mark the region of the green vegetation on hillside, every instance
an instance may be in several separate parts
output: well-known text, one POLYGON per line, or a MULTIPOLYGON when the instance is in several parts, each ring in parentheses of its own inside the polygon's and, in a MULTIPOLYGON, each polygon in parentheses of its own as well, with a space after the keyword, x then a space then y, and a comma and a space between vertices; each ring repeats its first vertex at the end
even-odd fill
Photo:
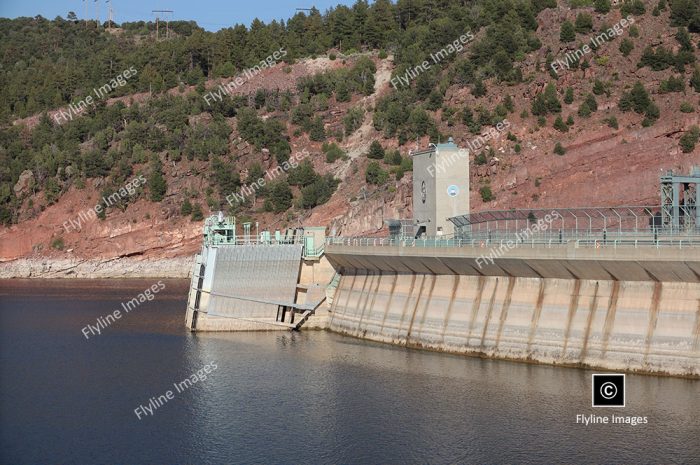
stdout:
MULTIPOLYGON (((124 208, 137 199, 175 203, 182 216, 200 217, 201 207, 228 208, 225 198, 245 185, 238 174, 247 169, 258 179, 270 168, 288 163, 299 140, 323 143, 322 156, 330 164, 347 157, 340 145, 368 122, 389 141, 375 141, 367 155, 372 159, 365 174, 365 181, 378 186, 387 183, 391 172, 400 180, 411 160, 381 147, 405 146, 426 137, 434 143, 446 139, 445 130, 479 135, 515 112, 537 119, 539 127, 552 125, 564 135, 574 123, 571 108, 586 119, 611 100, 619 101, 619 110, 642 114, 645 127, 660 119, 660 111, 641 82, 629 87, 605 71, 612 53, 628 56, 637 48, 641 55, 638 66, 658 73, 659 92, 700 92, 700 68, 696 63, 700 14, 697 0, 672 0, 656 5, 657 14, 667 10, 678 47, 649 42, 635 25, 619 44, 570 64, 573 81, 561 81, 548 65, 564 55, 544 46, 538 35, 538 14, 557 5, 557 0, 357 0, 353 5, 298 13, 288 20, 236 25, 211 33, 191 22, 171 21, 172 39, 155 41, 153 23, 123 23, 115 34, 77 20, 34 18, 0 19, 0 214, 0 224, 17 221, 20 207, 32 193, 43 191, 46 205, 54 203, 71 187, 81 188, 89 178, 98 178, 101 192, 115 192, 137 174, 149 179, 144 188, 110 208, 124 208), (235 77, 283 48, 286 73, 297 60, 327 53, 333 64, 328 71, 305 76, 283 88, 255 89, 248 95, 203 98, 215 89, 209 79, 235 77), (131 68, 136 69, 80 114, 64 118, 60 124, 46 112, 67 109, 131 68), (378 60, 393 56, 390 92, 364 100, 374 92, 378 60), (201 192, 178 192, 176 174, 184 171, 201 177, 205 184, 201 192), (542 84, 540 73, 549 80, 529 101, 510 86, 542 84), (17 195, 13 189, 24 170, 32 170, 32 184, 17 195), (574 82, 591 66, 597 78, 573 91, 574 82), (35 115, 33 130, 11 124, 13 120, 35 115), (107 104, 106 98, 126 96, 123 101, 107 104), (562 117, 562 100, 567 106, 562 117)), ((291 208, 308 209, 328 201, 339 181, 304 164, 255 192, 265 210, 281 213, 291 208)), ((566 7, 575 9, 554 33, 571 48, 611 22, 609 14, 648 14, 644 1, 571 0, 566 7)), ((232 209, 261 207, 249 198, 232 209)), ((615 115, 607 115, 609 127, 618 127, 615 115)))

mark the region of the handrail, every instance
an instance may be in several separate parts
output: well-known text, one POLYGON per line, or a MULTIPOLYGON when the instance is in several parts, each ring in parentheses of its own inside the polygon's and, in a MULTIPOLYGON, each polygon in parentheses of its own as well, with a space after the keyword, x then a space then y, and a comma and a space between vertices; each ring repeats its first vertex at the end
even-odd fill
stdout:
POLYGON ((505 233, 498 231, 492 231, 488 234, 476 234, 463 237, 451 236, 422 237, 417 239, 412 237, 326 237, 326 245, 342 246, 391 247, 418 247, 429 248, 462 247, 482 248, 487 247, 504 248, 527 247, 531 248, 540 247, 546 248, 569 247, 579 248, 584 247, 618 249, 628 247, 632 248, 651 247, 657 248, 668 247, 677 247, 681 249, 700 248, 700 230, 683 231, 677 230, 653 230, 644 232, 637 230, 616 230, 611 231, 569 230, 554 230, 525 237, 516 233, 505 233))
POLYGON ((283 236, 278 239, 274 237, 264 238, 254 236, 256 235, 246 236, 225 236, 217 235, 206 239, 207 245, 281 245, 304 244, 303 236, 283 236))

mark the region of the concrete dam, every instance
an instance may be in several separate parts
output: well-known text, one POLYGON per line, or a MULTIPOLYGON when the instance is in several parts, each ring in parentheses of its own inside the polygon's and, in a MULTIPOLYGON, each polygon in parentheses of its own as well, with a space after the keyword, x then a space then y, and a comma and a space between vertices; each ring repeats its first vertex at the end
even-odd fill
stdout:
POLYGON ((326 237, 326 227, 318 227, 250 234, 250 224, 243 224, 244 235, 238 236, 234 218, 210 217, 204 227, 204 245, 194 264, 185 322, 191 331, 227 331, 324 329, 359 338, 403 346, 498 359, 599 369, 700 378, 700 209, 696 209, 700 169, 690 177, 662 177, 661 206, 539 210, 515 210, 474 213, 460 212, 453 200, 466 187, 451 175, 446 181, 422 182, 420 173, 429 172, 421 163, 440 163, 439 150, 451 157, 449 143, 414 156, 414 203, 426 204, 416 209, 419 219, 388 221, 389 237, 375 238, 326 237), (443 196, 429 206, 439 190, 443 196))
POLYGON ((567 246, 543 250, 523 248, 492 266, 479 269, 475 261, 481 249, 459 248, 384 247, 329 245, 326 252, 332 264, 343 272, 331 311, 329 329, 353 336, 407 346, 496 358, 573 366, 697 377, 700 373, 700 250, 646 250, 640 255, 638 249, 575 249, 567 246))

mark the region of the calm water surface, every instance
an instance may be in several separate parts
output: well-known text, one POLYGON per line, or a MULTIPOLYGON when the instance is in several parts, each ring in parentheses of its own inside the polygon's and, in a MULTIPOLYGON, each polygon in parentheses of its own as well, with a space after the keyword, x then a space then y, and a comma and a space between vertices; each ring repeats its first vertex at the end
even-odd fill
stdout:
POLYGON ((106 463, 266 463, 480 463, 700 463, 700 381, 628 375, 626 409, 591 409, 591 372, 471 358, 410 350, 361 341, 325 332, 279 333, 189 334, 183 326, 187 282, 163 280, 166 289, 87 341, 80 330, 144 291, 154 281, 0 281, 0 460, 3 464, 106 463), (576 414, 648 416, 648 425, 577 425, 576 414), (133 410, 171 389, 173 398, 139 421, 133 410), (174 386, 213 362, 219 368, 179 394, 174 386))

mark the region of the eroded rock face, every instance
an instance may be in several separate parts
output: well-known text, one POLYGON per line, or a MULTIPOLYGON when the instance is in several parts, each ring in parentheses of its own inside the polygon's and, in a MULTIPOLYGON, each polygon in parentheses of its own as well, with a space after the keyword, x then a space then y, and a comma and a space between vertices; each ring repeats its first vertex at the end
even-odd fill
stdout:
POLYGON ((89 278, 93 279, 102 278, 185 278, 189 277, 193 256, 187 255, 181 257, 152 259, 148 260, 127 257, 119 260, 81 259, 72 258, 47 260, 43 259, 21 259, 0 264, 0 279, 23 278, 89 278))
POLYGON ((13 189, 16 196, 19 197, 29 192, 31 188, 35 185, 35 178, 33 172, 30 170, 24 170, 20 175, 18 181, 15 185, 13 189))

